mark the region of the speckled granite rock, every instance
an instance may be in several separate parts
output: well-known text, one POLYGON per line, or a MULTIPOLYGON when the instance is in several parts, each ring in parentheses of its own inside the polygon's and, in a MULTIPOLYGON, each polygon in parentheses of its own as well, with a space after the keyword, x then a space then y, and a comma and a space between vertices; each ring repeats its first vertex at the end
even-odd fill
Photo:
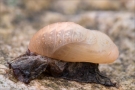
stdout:
MULTIPOLYGON (((91 8, 87 6, 89 4, 87 0, 84 0, 78 3, 76 3, 76 5, 80 4, 85 5, 82 3, 87 3, 85 7, 80 6, 79 8, 73 8, 74 12, 67 12, 63 12, 64 14, 60 13, 62 11, 57 11, 57 9, 52 9, 55 7, 51 7, 50 2, 47 3, 49 4, 45 7, 40 7, 39 9, 39 13, 35 12, 37 11, 31 11, 32 15, 28 13, 28 8, 26 11, 19 6, 9 6, 6 2, 5 4, 5 0, 1 0, 0 4, 2 8, 0 8, 0 90, 134 90, 135 88, 135 58, 134 60, 135 52, 135 20, 134 13, 132 12, 134 9, 133 0, 123 0, 115 1, 111 4, 109 4, 110 6, 107 6, 103 8, 99 7, 99 5, 96 9, 94 4, 91 8), (12 75, 12 73, 8 68, 7 61, 11 61, 14 58, 24 53, 27 49, 28 44, 30 39, 35 32, 46 25, 51 23, 58 22, 60 21, 72 21, 77 23, 87 28, 99 30, 109 35, 114 42, 115 42, 118 47, 120 51, 120 55, 118 59, 113 63, 108 65, 100 65, 100 69, 103 73, 105 72, 112 80, 113 81, 118 83, 119 88, 115 88, 113 87, 109 88, 98 84, 91 84, 81 83, 48 77, 42 77, 38 79, 32 81, 30 84, 26 85, 22 83, 17 81, 12 75), (115 11, 91 11, 91 12, 88 10, 97 10, 98 8, 102 10, 117 10, 115 11), (116 2, 119 2, 118 5, 114 6, 116 2), (83 9, 87 11, 79 12, 78 10, 82 11, 83 9), (63 15, 66 13, 71 14, 69 15, 63 15), (50 6, 51 10, 48 9, 50 6), (122 9, 122 8, 127 8, 123 10, 122 9), (77 15, 75 12, 79 13, 77 15), (121 6, 119 7, 119 5, 123 5, 121 6), (109 7, 106 9, 104 8, 109 7)), ((104 3, 108 3, 112 2, 112 0, 105 0, 104 3)), ((96 1, 93 3, 97 4, 99 3, 95 3, 96 1)), ((68 9, 68 7, 64 9, 68 9)), ((55 1, 52 2, 55 3, 55 1)))

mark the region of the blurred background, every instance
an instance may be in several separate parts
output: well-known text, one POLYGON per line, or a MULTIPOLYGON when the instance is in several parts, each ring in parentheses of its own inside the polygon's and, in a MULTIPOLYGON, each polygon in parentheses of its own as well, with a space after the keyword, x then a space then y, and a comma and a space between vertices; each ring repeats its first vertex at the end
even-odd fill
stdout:
MULTIPOLYGON (((70 21, 77 23, 81 25, 86 28, 91 29, 99 30, 102 32, 106 33, 115 43, 118 47, 120 52, 120 55, 118 59, 113 64, 107 65, 100 65, 100 69, 104 72, 115 81, 120 83, 120 90, 131 90, 135 89, 135 58, 134 60, 135 54, 135 0, 0 0, 0 67, 4 67, 7 68, 7 61, 9 61, 25 52, 29 43, 30 38, 40 29, 49 24, 57 22, 70 21)), ((54 78, 55 85, 51 87, 52 83, 51 79, 46 78, 48 81, 43 80, 39 80, 37 85, 43 84, 43 82, 46 82, 43 87, 41 88, 45 88, 44 86, 45 86, 51 90, 57 90, 54 88, 63 88, 71 90, 70 86, 76 89, 71 89, 73 90, 80 88, 80 90, 87 90, 91 89, 104 90, 108 90, 108 88, 106 88, 100 85, 90 84, 86 84, 84 85, 73 82, 66 83, 66 85, 64 81, 63 82, 60 86, 56 83, 54 78), (70 84, 74 84, 73 86, 70 84)), ((14 86, 14 81, 13 84, 8 84, 8 86, 5 86, 10 88, 13 87, 16 89, 18 87, 14 86)), ((6 85, 9 81, 4 82, 2 78, 1 77, 0 81, 5 83, 0 85, 0 87, 4 87, 1 85, 6 85)), ((26 86, 22 86, 23 88, 25 87, 29 88, 26 86)), ((34 88, 38 88, 35 85, 34 88)), ((116 88, 111 89, 116 90, 116 88)))

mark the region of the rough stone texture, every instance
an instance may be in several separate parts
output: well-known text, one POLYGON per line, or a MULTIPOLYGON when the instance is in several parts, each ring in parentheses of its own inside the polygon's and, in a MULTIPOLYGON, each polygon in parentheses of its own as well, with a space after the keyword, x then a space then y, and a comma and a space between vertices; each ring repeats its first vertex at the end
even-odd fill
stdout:
POLYGON ((133 11, 135 10, 135 0, 106 0, 103 2, 96 0, 93 1, 89 0, 84 0, 68 4, 69 5, 64 8, 64 5, 60 5, 60 7, 54 6, 53 8, 53 4, 66 3, 62 2, 53 0, 49 2, 45 3, 39 2, 36 10, 33 6, 29 6, 29 0, 0 0, 0 90, 134 90, 135 88, 135 58, 134 60, 135 54, 135 16, 133 11), (99 30, 109 35, 119 48, 120 52, 119 58, 113 63, 108 65, 100 65, 100 69, 103 73, 105 72, 113 81, 118 83, 119 88, 115 88, 113 87, 109 88, 98 84, 91 84, 81 83, 48 77, 43 77, 40 79, 33 80, 30 84, 26 85, 18 81, 12 76, 12 72, 8 68, 7 62, 20 55, 24 53, 27 49, 28 44, 30 39, 35 32, 46 25, 52 23, 60 21, 72 21, 77 23, 89 29, 94 29, 99 30), (80 8, 78 8, 71 5, 69 4, 74 4, 80 8), (62 8, 62 10, 56 9, 58 8, 62 8), (68 11, 62 11, 64 10, 70 10, 68 11))

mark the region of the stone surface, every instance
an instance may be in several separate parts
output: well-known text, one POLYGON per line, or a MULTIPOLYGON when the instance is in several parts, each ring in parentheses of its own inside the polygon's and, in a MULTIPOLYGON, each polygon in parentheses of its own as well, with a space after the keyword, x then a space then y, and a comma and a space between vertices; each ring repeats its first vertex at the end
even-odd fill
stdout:
MULTIPOLYGON (((29 6, 29 5, 26 0, 22 3, 23 2, 16 2, 19 0, 0 0, 0 90, 135 90, 135 58, 134 60, 135 53, 135 16, 133 10, 135 10, 134 0, 106 0, 100 5, 101 1, 99 4, 98 0, 94 1, 90 1, 86 0, 75 2, 75 6, 79 6, 79 8, 73 6, 71 8, 69 3, 63 10, 70 10, 68 11, 63 11, 56 8, 60 7, 55 6, 56 9, 51 5, 56 2, 53 0, 50 2, 45 3, 39 2, 36 10, 31 10, 33 6, 29 6), (14 58, 24 53, 27 49, 28 44, 30 39, 35 32, 46 25, 52 23, 61 21, 72 21, 77 23, 89 29, 99 30, 107 34, 115 42, 119 49, 120 53, 119 57, 114 63, 106 65, 100 65, 100 70, 104 73, 106 73, 108 77, 110 77, 113 81, 118 83, 118 88, 110 87, 112 88, 105 87, 101 85, 97 84, 85 83, 81 83, 54 78, 48 77, 43 77, 40 79, 33 80, 30 84, 26 85, 22 83, 17 81, 12 75, 12 71, 8 69, 7 61, 11 61, 14 58), (89 6, 93 4, 93 6, 89 6), (103 6, 108 5, 110 6, 103 6)), ((62 9, 65 5, 60 5, 62 9)), ((59 5, 61 3, 65 3, 59 1, 59 5)))

